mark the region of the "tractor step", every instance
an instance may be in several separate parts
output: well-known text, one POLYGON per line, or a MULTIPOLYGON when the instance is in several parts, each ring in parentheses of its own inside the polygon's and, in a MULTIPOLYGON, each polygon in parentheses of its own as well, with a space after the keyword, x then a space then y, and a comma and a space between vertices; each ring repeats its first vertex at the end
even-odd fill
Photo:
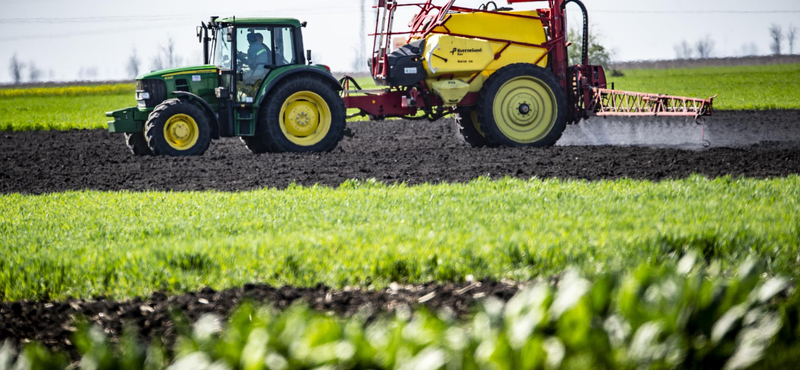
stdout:
POLYGON ((255 136, 255 125, 253 112, 251 107, 246 107, 237 109, 235 113, 235 131, 236 136, 255 136))

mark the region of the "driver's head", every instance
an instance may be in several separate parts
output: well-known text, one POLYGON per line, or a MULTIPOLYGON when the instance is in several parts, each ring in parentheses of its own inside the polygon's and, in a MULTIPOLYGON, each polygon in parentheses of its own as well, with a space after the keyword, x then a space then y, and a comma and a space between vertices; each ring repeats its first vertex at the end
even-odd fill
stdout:
POLYGON ((248 33, 247 35, 247 39, 250 44, 256 43, 258 39, 255 33, 248 33))
POLYGON ((264 38, 264 36, 260 33, 256 33, 257 42, 263 44, 264 38))

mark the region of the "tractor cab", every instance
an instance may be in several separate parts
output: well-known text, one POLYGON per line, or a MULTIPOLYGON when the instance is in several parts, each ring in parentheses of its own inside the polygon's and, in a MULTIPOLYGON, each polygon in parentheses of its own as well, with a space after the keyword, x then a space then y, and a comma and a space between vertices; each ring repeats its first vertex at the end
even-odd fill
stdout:
POLYGON ((220 88, 223 94, 232 96, 235 103, 251 104, 255 102, 260 88, 271 72, 281 67, 306 64, 302 45, 301 23, 294 19, 255 18, 243 19, 228 18, 220 20, 213 18, 209 24, 202 24, 199 29, 199 35, 204 45, 206 63, 215 65, 220 71, 220 88))

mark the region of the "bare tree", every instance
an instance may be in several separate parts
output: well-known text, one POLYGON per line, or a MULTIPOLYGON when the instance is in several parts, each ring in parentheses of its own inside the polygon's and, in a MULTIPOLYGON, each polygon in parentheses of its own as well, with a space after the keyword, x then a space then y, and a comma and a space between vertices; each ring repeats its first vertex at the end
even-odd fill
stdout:
POLYGON ((179 56, 175 54, 175 49, 174 40, 169 36, 166 46, 161 46, 158 53, 153 57, 152 62, 152 66, 153 70, 159 70, 175 68, 182 65, 183 59, 179 56))
POLYGON ((781 55, 781 46, 783 38, 783 32, 781 26, 777 25, 778 24, 773 24, 769 29, 770 36, 772 40, 770 47, 771 50, 774 55, 781 55))
POLYGON ((696 48, 699 59, 705 59, 709 58, 713 54, 715 46, 715 42, 711 39, 708 35, 702 39, 698 40, 696 44, 696 48))
POLYGON ((169 37, 166 46, 162 48, 162 50, 167 68, 171 68, 175 67, 176 63, 175 62, 175 58, 174 41, 172 37, 169 37))
POLYGON ((42 74, 42 71, 36 67, 35 63, 32 61, 28 63, 29 77, 29 81, 33 82, 37 82, 40 78, 42 74))
POLYGON ((137 52, 135 48, 133 48, 131 54, 128 59, 126 67, 127 71, 132 78, 138 77, 139 73, 139 68, 140 60, 138 56, 137 52))
POLYGON ((165 69, 164 64, 164 62, 160 53, 153 57, 153 58, 151 62, 151 69, 155 71, 161 70, 165 69))
POLYGON ((794 54, 794 44, 797 32, 797 28, 792 25, 790 25, 787 33, 787 37, 789 48, 789 54, 794 54))
POLYGON ((694 53, 692 48, 686 40, 684 40, 680 43, 673 46, 676 54, 676 59, 691 59, 694 53))
POLYGON ((24 68, 24 64, 19 62, 17 58, 16 54, 14 54, 11 59, 9 69, 15 84, 16 83, 20 83, 22 80, 22 71, 24 68))
POLYGON ((741 48, 741 55, 744 56, 753 56, 758 55, 758 46, 756 43, 752 42, 751 43, 747 43, 742 45, 741 48))

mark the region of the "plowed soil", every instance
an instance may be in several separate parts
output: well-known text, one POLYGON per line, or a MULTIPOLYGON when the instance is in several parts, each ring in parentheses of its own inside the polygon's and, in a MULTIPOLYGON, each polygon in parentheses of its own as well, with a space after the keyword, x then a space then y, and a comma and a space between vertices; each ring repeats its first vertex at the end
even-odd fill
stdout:
POLYGON ((439 285, 431 284, 416 286, 396 286, 380 291, 349 290, 334 291, 322 286, 304 289, 287 287, 278 288, 262 285, 246 285, 242 288, 232 289, 219 292, 207 288, 199 292, 169 297, 160 293, 154 293, 149 298, 117 302, 100 298, 91 301, 79 300, 60 302, 0 302, 0 346, 7 339, 12 339, 18 346, 34 340, 52 349, 65 350, 74 361, 79 358, 72 343, 77 317, 101 326, 112 341, 118 340, 125 323, 136 327, 143 341, 157 336, 162 338, 168 343, 172 343, 177 336, 173 310, 180 312, 191 322, 195 322, 202 315, 211 313, 224 317, 241 302, 246 301, 270 305, 281 310, 295 303, 302 302, 317 310, 347 316, 359 313, 371 319, 383 312, 392 312, 398 309, 410 309, 424 305, 434 311, 449 310, 460 317, 470 313, 476 300, 491 296, 503 300, 509 300, 520 288, 512 283, 484 282, 439 285))
MULTIPOLYGON (((468 181, 487 174, 492 177, 602 179, 628 178, 656 180, 685 177, 695 173, 710 176, 774 177, 800 173, 800 111, 770 112, 718 112, 704 128, 680 119, 641 119, 593 120, 568 128, 558 146, 551 148, 470 148, 456 139, 452 120, 364 122, 348 124, 357 136, 345 139, 334 152, 321 154, 251 154, 237 139, 216 140, 204 157, 193 158, 133 157, 125 148, 122 136, 99 131, 41 132, 0 132, 0 193, 42 193, 85 189, 108 190, 215 190, 234 191, 270 187, 283 188, 292 183, 337 186, 344 180, 374 178, 386 182, 405 182, 409 184, 468 181), (711 142, 711 148, 703 148, 702 135, 711 142)), ((9 338, 20 344, 35 340, 51 348, 67 350, 76 359, 71 341, 77 316, 101 325, 112 338, 118 338, 124 322, 135 324, 144 340, 159 335, 170 341, 177 335, 170 311, 177 308, 193 321, 208 312, 224 316, 244 299, 284 308, 300 300, 317 309, 347 315, 363 310, 375 314, 421 304, 436 310, 449 309, 458 315, 467 315, 477 299, 488 296, 508 299, 519 289, 516 285, 485 281, 480 284, 407 286, 381 291, 334 291, 322 286, 305 289, 252 285, 220 292, 209 290, 169 297, 158 292, 148 298, 117 302, 104 299, 57 302, 0 302, 0 342, 9 338)))
POLYGON ((759 177, 772 177, 800 173, 800 111, 775 111, 771 112, 718 112, 706 122, 705 137, 712 142, 710 149, 702 146, 703 128, 683 119, 594 119, 568 128, 558 146, 550 148, 471 148, 457 141, 451 118, 438 121, 396 121, 348 123, 356 136, 346 139, 330 154, 251 154, 236 138, 214 141, 205 156, 193 158, 133 157, 126 149, 122 135, 98 131, 40 132, 0 132, 0 193, 41 193, 85 189, 108 190, 216 190, 233 191, 270 187, 283 188, 290 184, 337 186, 347 179, 377 179, 388 183, 405 182, 409 184, 468 181, 484 175, 496 177, 601 179, 629 178, 656 180, 685 177, 695 173, 712 177, 724 175, 759 177))

